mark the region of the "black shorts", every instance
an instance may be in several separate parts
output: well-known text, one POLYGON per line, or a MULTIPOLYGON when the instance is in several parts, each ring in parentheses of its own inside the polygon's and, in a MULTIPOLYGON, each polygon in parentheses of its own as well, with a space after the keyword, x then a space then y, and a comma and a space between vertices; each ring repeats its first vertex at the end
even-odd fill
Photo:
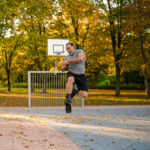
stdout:
POLYGON ((83 91, 87 91, 88 93, 87 81, 86 76, 84 74, 78 75, 74 74, 70 72, 68 72, 67 75, 68 78, 73 76, 76 84, 78 88, 78 91, 82 90, 83 91))

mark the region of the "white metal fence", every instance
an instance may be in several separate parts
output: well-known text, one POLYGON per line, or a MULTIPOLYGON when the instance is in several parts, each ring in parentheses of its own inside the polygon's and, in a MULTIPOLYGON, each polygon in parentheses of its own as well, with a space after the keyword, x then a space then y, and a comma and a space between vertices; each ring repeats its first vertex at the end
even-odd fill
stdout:
MULTIPOLYGON (((65 88, 67 80, 67 72, 51 71, 28 71, 28 104, 30 109, 33 106, 64 106, 65 96, 65 88)), ((77 106, 84 106, 84 99, 83 99, 78 95, 74 97, 72 101, 72 105, 77 106)))

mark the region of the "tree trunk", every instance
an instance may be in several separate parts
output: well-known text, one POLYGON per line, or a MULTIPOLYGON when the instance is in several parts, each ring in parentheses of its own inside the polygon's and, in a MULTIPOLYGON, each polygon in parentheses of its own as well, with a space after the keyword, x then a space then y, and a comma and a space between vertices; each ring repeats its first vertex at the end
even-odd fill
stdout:
POLYGON ((76 45, 76 49, 79 49, 79 47, 78 40, 79 42, 78 35, 79 37, 78 32, 78 28, 73 29, 75 30, 75 35, 76 45))
POLYGON ((120 96, 120 68, 119 63, 116 63, 116 96, 120 96))
POLYGON ((144 74, 145 82, 145 86, 147 97, 148 98, 150 98, 150 89, 148 79, 147 66, 147 62, 146 57, 144 52, 143 43, 143 37, 141 31, 139 34, 140 41, 140 45, 141 53, 144 63, 144 74))
POLYGON ((150 98, 150 93, 149 80, 148 82, 149 79, 147 74, 146 67, 145 67, 144 71, 145 85, 146 92, 147 98, 150 98))
POLYGON ((116 94, 114 95, 119 96, 120 96, 120 67, 118 62, 119 58, 120 60, 119 55, 116 54, 116 38, 114 28, 111 32, 112 47, 115 60, 115 64, 116 74, 116 92, 115 90, 116 94))
POLYGON ((128 84, 129 83, 128 78, 128 72, 124 72, 125 83, 128 84))
MULTIPOLYGON (((116 94, 114 95, 119 96, 120 96, 120 67, 118 61, 120 58, 121 54, 117 54, 116 49, 117 45, 116 47, 117 43, 116 45, 117 41, 116 43, 116 31, 115 27, 114 22, 111 18, 112 17, 112 13, 111 9, 110 0, 107 0, 109 10, 110 20, 109 20, 111 31, 111 37, 112 45, 113 53, 115 61, 116 77, 116 94)), ((122 32, 118 31, 118 49, 120 49, 121 41, 121 33, 122 32)), ((119 28, 120 30, 120 26, 119 24, 119 28)))
POLYGON ((47 79, 47 75, 45 74, 43 74, 43 93, 46 93, 47 92, 46 88, 47 90, 46 86, 47 82, 46 83, 47 79))
POLYGON ((8 88, 9 93, 11 91, 11 87, 10 76, 10 71, 7 71, 7 76, 8 88))
POLYGON ((35 63, 36 63, 38 69, 41 70, 42 70, 42 68, 40 62, 40 56, 39 55, 37 43, 35 42, 34 48, 35 48, 36 53, 38 57, 35 59, 35 63))

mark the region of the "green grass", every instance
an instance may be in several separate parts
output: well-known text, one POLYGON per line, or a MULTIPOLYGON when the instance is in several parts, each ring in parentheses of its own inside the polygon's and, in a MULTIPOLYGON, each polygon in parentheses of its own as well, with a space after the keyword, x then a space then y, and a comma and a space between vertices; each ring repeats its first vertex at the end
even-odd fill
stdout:
POLYGON ((85 105, 150 105, 150 99, 147 99, 146 96, 145 92, 140 90, 141 91, 135 90, 121 90, 121 96, 115 96, 115 90, 91 90, 93 89, 89 90, 89 94, 88 98, 85 99, 85 105))
POLYGON ((0 93, 28 93, 28 88, 11 88, 11 92, 8 92, 8 89, 3 87, 4 88, 0 88, 0 93))
MULTIPOLYGON (((89 89, 89 94, 88 98, 85 99, 85 105, 88 106, 108 105, 150 105, 150 99, 147 99, 146 96, 145 92, 141 90, 121 90, 121 96, 117 97, 116 95, 115 97, 115 90, 107 90, 93 89, 89 89)), ((10 92, 7 91, 7 88, 0 88, 0 105, 1 107, 8 106, 28 106, 28 89, 26 88, 12 88, 12 91, 10 92)))

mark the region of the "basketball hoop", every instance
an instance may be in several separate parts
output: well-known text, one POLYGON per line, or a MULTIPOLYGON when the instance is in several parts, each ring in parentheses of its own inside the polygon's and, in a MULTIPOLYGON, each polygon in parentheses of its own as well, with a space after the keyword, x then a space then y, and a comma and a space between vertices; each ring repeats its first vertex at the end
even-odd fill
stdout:
POLYGON ((57 71, 57 66, 58 60, 60 56, 67 56, 68 54, 66 50, 66 44, 69 43, 69 40, 65 39, 48 39, 48 56, 57 56, 57 59, 55 61, 55 71, 57 71))

